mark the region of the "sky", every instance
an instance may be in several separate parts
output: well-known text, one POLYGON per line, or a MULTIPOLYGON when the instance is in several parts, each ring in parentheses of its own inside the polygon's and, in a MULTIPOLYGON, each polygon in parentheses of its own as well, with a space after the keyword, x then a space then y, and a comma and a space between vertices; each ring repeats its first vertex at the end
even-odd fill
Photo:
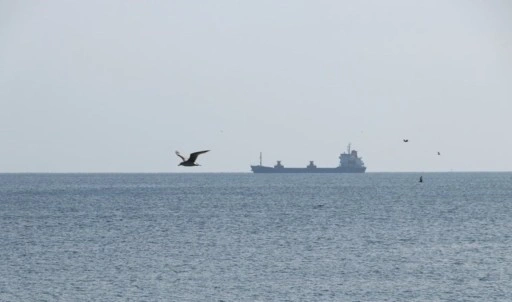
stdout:
POLYGON ((263 1, 137 1, 133 0, 89 1, 30 1, 0 0, 0 172, 165 172, 250 172, 250 164, 258 164, 261 151, 264 165, 274 165, 277 160, 290 167, 303 167, 312 159, 320 167, 335 167, 349 143, 363 158, 368 172, 463 171, 512 171, 512 4, 510 0, 354 1, 303 1, 299 0, 263 1), (201 167, 179 167, 175 149, 184 154, 201 150, 212 150, 198 158, 201 167))

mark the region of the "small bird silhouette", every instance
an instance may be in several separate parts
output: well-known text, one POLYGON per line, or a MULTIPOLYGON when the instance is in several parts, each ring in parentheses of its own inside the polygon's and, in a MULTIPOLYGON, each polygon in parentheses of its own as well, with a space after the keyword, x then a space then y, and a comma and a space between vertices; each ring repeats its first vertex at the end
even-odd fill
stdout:
POLYGON ((403 142, 408 142, 410 140, 406 139, 403 139, 403 142))
POLYGON ((437 152, 437 155, 441 155, 441 153, 439 152, 437 152))
POLYGON ((201 151, 195 152, 190 154, 189 158, 187 159, 183 156, 177 151, 175 152, 177 156, 181 158, 183 161, 177 166, 188 166, 186 167, 195 166, 200 166, 199 164, 195 163, 196 160, 199 155, 203 153, 209 152, 211 150, 204 150, 206 151, 201 151))

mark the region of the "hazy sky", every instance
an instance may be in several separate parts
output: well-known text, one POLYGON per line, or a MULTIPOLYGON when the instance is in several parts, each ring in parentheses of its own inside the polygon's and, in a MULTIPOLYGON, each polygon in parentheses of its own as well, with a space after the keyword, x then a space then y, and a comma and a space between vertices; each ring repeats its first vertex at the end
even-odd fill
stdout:
POLYGON ((0 172, 250 172, 249 165, 258 163, 260 150, 265 164, 272 165, 279 159, 286 166, 304 166, 312 159, 319 166, 334 167, 349 142, 358 150, 370 171, 512 171, 512 4, 511 0, 367 1, 187 1, 0 1, 0 172), (202 167, 192 168, 179 167, 175 150, 187 153, 205 149, 213 150, 198 159, 202 167))

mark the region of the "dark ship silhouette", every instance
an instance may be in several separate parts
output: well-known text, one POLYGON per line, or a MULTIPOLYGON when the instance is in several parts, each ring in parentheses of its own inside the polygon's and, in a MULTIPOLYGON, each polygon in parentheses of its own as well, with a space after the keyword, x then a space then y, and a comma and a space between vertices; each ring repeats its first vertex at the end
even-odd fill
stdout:
POLYGON ((339 157, 340 161, 340 165, 338 167, 330 168, 321 168, 316 166, 312 160, 307 167, 303 168, 287 168, 282 165, 280 160, 278 160, 276 165, 273 167, 262 166, 262 157, 260 152, 260 164, 256 166, 251 165, 252 172, 257 173, 364 173, 366 169, 363 162, 361 157, 358 157, 358 154, 356 150, 351 150, 351 145, 349 144, 347 148, 347 153, 342 153, 339 157))

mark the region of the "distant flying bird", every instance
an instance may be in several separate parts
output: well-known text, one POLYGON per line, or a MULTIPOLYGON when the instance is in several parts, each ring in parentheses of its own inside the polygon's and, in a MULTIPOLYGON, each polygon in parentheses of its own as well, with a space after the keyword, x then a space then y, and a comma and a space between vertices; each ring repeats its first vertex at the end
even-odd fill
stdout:
POLYGON ((406 139, 403 139, 403 142, 408 142, 410 140, 406 139))
POLYGON ((177 166, 188 166, 186 167, 195 166, 200 166, 199 164, 195 163, 195 162, 197 158, 200 154, 207 152, 211 150, 204 150, 206 151, 201 151, 195 152, 190 154, 189 158, 187 159, 183 156, 177 151, 175 152, 177 156, 179 156, 183 161, 177 166))
POLYGON ((437 155, 441 155, 440 152, 437 152, 437 155))

